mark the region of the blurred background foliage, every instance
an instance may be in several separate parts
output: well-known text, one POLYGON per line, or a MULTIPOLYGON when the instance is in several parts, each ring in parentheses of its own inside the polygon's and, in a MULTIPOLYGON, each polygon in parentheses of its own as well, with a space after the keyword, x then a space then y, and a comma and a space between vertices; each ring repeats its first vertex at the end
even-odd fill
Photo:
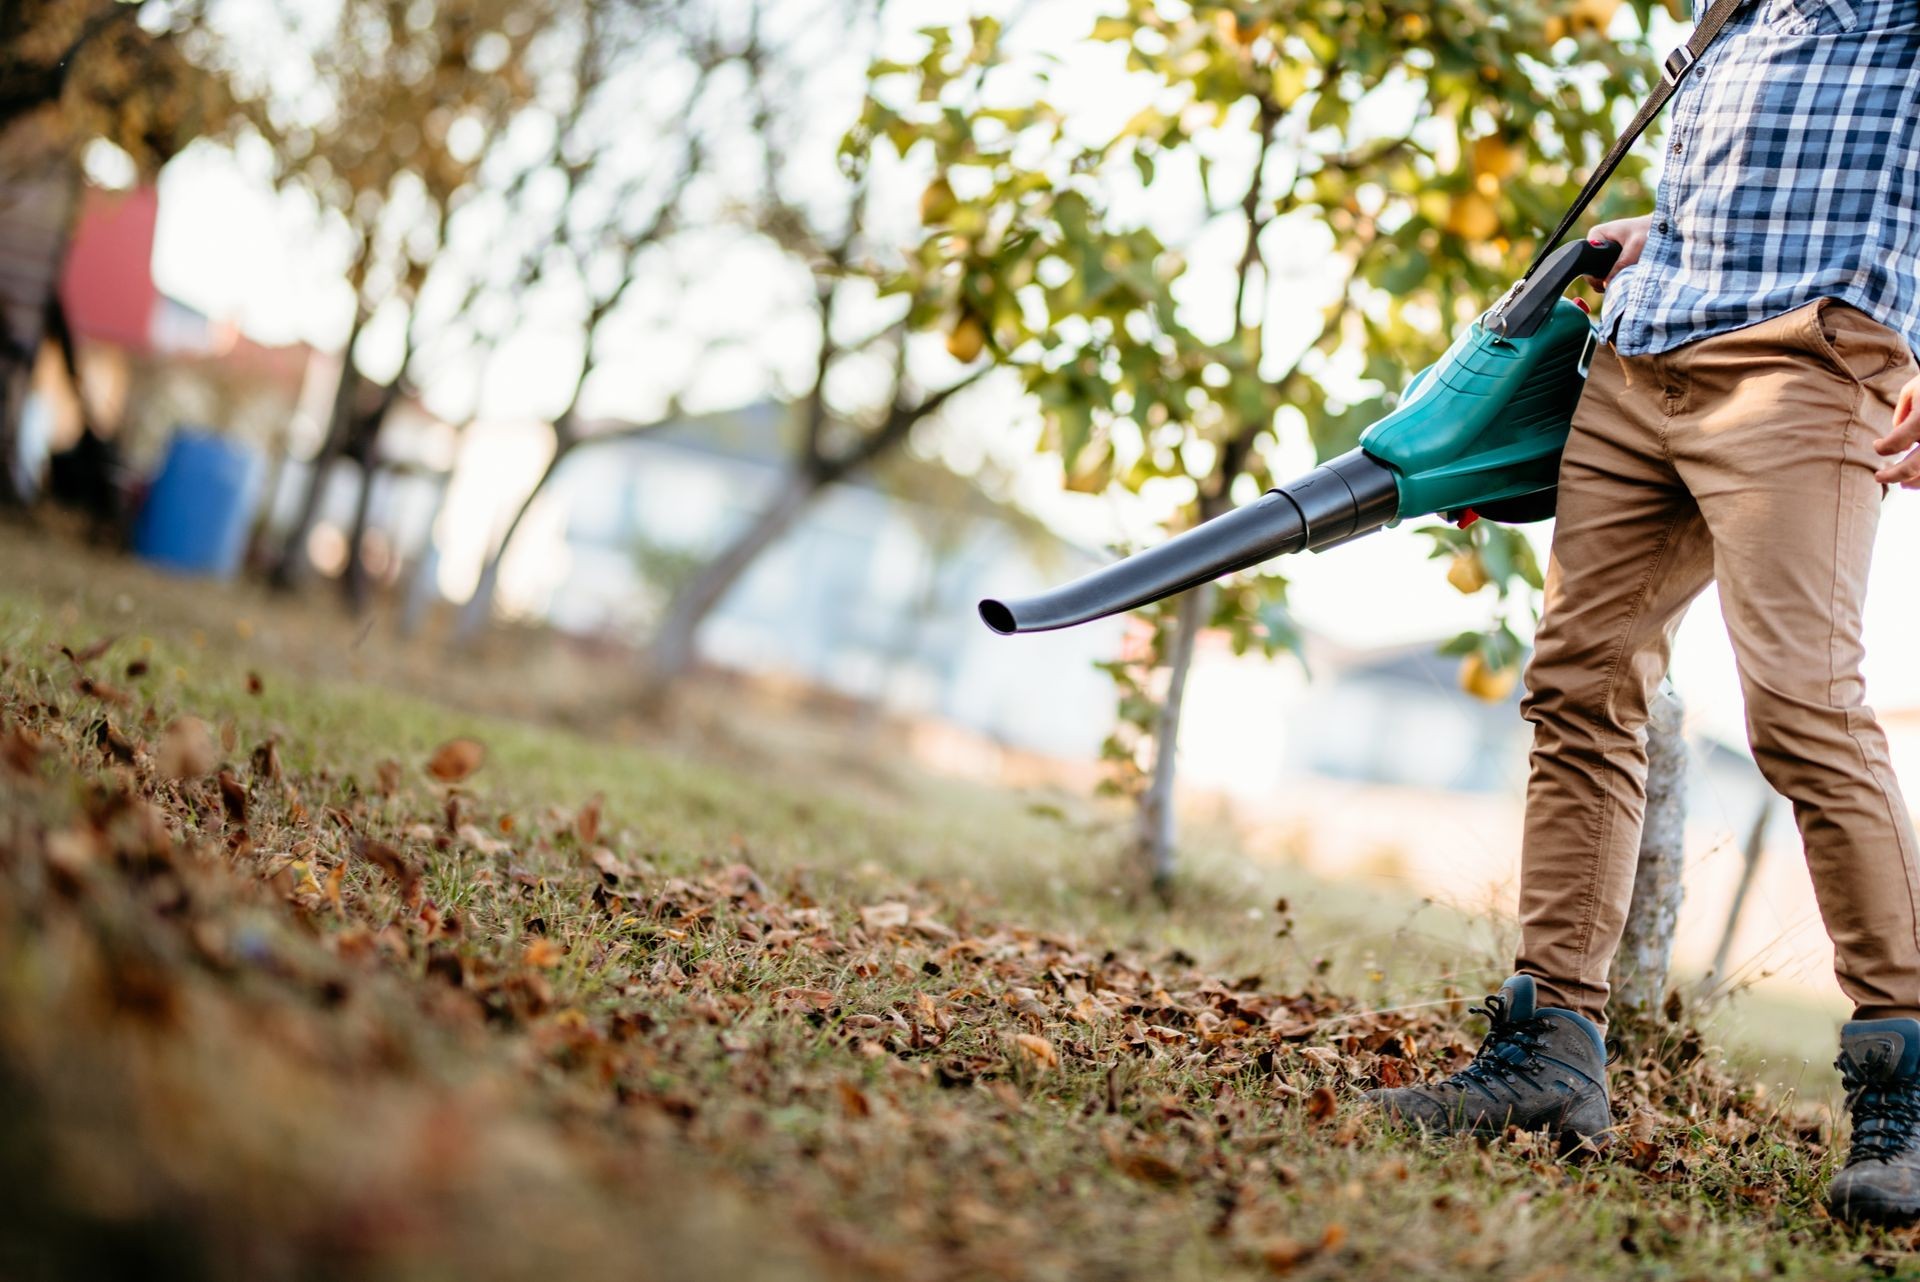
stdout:
MULTIPOLYGON (((1299 3, 1166 5, 1135 0, 1090 29, 1160 84, 1155 100, 1110 137, 1081 138, 1048 102, 1049 68, 1008 66, 999 22, 989 18, 922 30, 919 57, 876 62, 872 93, 843 153, 852 165, 880 146, 928 171, 919 209, 927 232, 890 288, 908 297, 913 324, 943 330, 957 360, 991 359, 1017 371, 1046 418, 1045 448, 1059 452, 1068 486, 1093 491, 1178 478, 1193 494, 1170 529, 1204 521, 1276 482, 1269 447, 1301 428, 1322 459, 1351 448, 1361 430, 1391 409, 1408 373, 1426 366, 1517 277, 1656 72, 1647 44, 1608 36, 1618 4, 1299 3), (1167 242, 1139 220, 1134 194, 1174 167, 1194 172, 1206 205, 1196 235, 1230 222, 1242 245, 1232 286, 1192 306, 1188 245, 1167 242), (1313 305, 1311 292, 1267 269, 1281 241, 1324 245, 1337 282, 1308 343, 1282 350, 1271 339, 1279 317, 1313 305)), ((1237 651, 1295 649, 1283 573, 1268 567, 1149 608, 1151 639, 1109 667, 1121 694, 1119 727, 1107 747, 1116 789, 1141 800, 1140 857, 1162 880, 1171 871, 1171 771, 1182 687, 1200 627, 1225 629, 1237 651)), ((1465 532, 1433 532, 1461 591, 1496 590, 1498 616, 1487 634, 1458 639, 1463 685, 1485 697, 1504 698, 1523 650, 1505 614, 1541 586, 1533 552, 1519 532, 1482 522, 1465 532)), ((1599 213, 1645 208, 1644 161, 1629 158, 1599 213)))

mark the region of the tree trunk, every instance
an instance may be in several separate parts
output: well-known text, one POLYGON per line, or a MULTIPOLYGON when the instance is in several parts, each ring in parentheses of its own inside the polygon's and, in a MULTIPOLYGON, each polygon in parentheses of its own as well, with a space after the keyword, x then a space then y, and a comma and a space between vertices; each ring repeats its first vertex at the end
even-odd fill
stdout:
POLYGON ((1667 991, 1673 941, 1683 894, 1683 870, 1686 805, 1687 750, 1683 734, 1684 706, 1670 685, 1663 682, 1651 705, 1648 732, 1648 770, 1646 810, 1627 925, 1611 971, 1612 1005, 1622 1016, 1648 1018, 1659 1012, 1667 991))
POLYGON ((812 470, 791 473, 771 503, 754 518, 735 539, 701 567, 675 595, 648 651, 646 676, 649 697, 658 697, 690 668, 695 656, 695 644, 700 627, 756 559, 784 535, 825 487, 827 479, 812 470))
POLYGON ((342 580, 343 591, 348 610, 356 616, 364 613, 371 601, 373 589, 364 561, 364 544, 370 522, 372 502, 379 477, 379 463, 376 442, 369 440, 359 454, 358 462, 361 470, 360 485, 347 543, 348 557, 342 580))
POLYGON ((1175 633, 1168 665, 1168 683, 1154 731, 1154 763, 1149 785, 1138 801, 1134 849, 1138 866, 1146 873, 1155 892, 1164 902, 1170 899, 1176 854, 1176 820, 1174 798, 1179 733, 1185 690, 1199 634, 1209 613, 1212 585, 1203 585, 1184 594, 1179 600, 1174 626, 1175 633))
POLYGON ((470 644, 483 632, 491 619, 501 566, 514 538, 537 499, 544 491, 566 456, 580 443, 579 439, 556 429, 556 441, 554 453, 529 492, 516 509, 494 550, 484 564, 474 591, 462 608, 452 639, 459 645, 470 644))
POLYGON ((425 536, 407 576, 398 628, 401 637, 412 638, 420 633, 437 598, 440 554, 435 531, 444 508, 450 481, 449 474, 438 475, 432 513, 427 523, 425 536))
POLYGON ((1776 805, 1777 795, 1763 783, 1763 796, 1759 810, 1751 826, 1744 846, 1742 867, 1729 908, 1727 918, 1709 970, 1700 987, 1704 995, 1725 983, 1731 951, 1764 852, 1766 835, 1776 805))
POLYGON ((29 496, 27 488, 21 483, 19 454, 20 448, 19 428, 32 375, 32 362, 19 358, 4 333, 0 333, 0 510, 24 507, 29 496))
POLYGON ((353 351, 365 319, 357 313, 343 350, 342 366, 325 434, 311 462, 311 472, 300 512, 285 536, 269 582, 283 590, 293 590, 304 582, 308 568, 307 541, 318 518, 334 462, 344 449, 353 430, 355 404, 364 379, 355 365, 353 351))

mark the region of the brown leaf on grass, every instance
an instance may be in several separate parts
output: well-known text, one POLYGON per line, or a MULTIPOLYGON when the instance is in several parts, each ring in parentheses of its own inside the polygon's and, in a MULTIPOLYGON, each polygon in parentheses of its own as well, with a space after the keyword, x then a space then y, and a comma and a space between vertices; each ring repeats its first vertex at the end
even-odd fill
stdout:
POLYGON ((262 695, 264 691, 264 684, 259 674, 253 671, 248 671, 246 678, 246 687, 249 694, 256 697, 262 695))
POLYGON ((486 757, 486 747, 478 741, 468 738, 457 738, 441 744, 426 762, 426 770, 435 779, 445 783, 457 783, 469 777, 481 767, 486 757))
POLYGON ((211 772, 218 763, 218 753, 212 733, 205 722, 196 717, 184 716, 173 719, 164 729, 160 744, 155 754, 155 768, 163 778, 175 780, 199 778, 211 772))
POLYGON ((849 1117, 862 1118, 870 1117, 873 1112, 872 1104, 866 1093, 852 1083, 843 1080, 836 1083, 842 1109, 849 1117))
POLYGON ((908 926, 910 918, 909 905, 899 902, 885 902, 861 907, 859 913, 861 924, 869 930, 881 930, 908 926))
POLYGON ((105 683, 84 675, 75 682, 75 689, 81 694, 118 706, 129 706, 133 701, 129 695, 122 691, 105 683))
POLYGON ((560 964, 565 959, 565 950, 559 945, 546 937, 539 937, 530 941, 523 950, 522 959, 526 965, 540 969, 550 969, 560 964))
POLYGON ((589 853, 589 860, 598 871, 610 881, 636 876, 636 870, 622 861, 610 850, 604 847, 595 847, 589 853))
POLYGON ((1129 1178, 1164 1188, 1175 1187, 1185 1182, 1185 1177, 1179 1168, 1163 1156, 1151 1149, 1128 1147, 1111 1134, 1102 1135, 1102 1143, 1114 1168, 1129 1178))
POLYGON ((1285 1275, 1312 1258, 1317 1252, 1315 1247, 1288 1236, 1283 1235, 1266 1241, 1261 1248, 1261 1259, 1268 1270, 1276 1275, 1285 1275))
POLYGON ((108 721, 102 720, 96 726, 96 741, 100 749, 113 759, 123 764, 132 765, 137 761, 137 751, 133 744, 108 721))
POLYGON ((83 666, 103 656, 117 640, 117 636, 109 635, 77 650, 64 645, 60 647, 60 653, 77 666, 83 666))
POLYGON ((251 760, 253 774, 258 779, 277 781, 282 777, 282 769, 275 739, 268 738, 255 748, 251 760))
POLYGON ((144 677, 150 670, 150 665, 146 659, 135 659, 128 662, 124 670, 125 677, 130 680, 144 677))
POLYGON ((830 990, 810 988, 790 987, 773 993, 774 1002, 792 1011, 807 1010, 824 1012, 833 1008, 838 1002, 838 996, 830 990))
POLYGON ((600 830, 604 800, 601 794, 596 794, 582 805, 575 818, 573 826, 575 837, 583 847, 591 847, 597 842, 600 830))
POLYGON ((11 727, 0 738, 0 758, 9 768, 22 775, 30 776, 37 773, 42 751, 42 741, 36 733, 24 727, 11 727))
POLYGON ((358 838, 355 843, 355 853, 380 868, 398 887, 404 900, 412 902, 419 889, 422 874, 400 852, 388 844, 372 838, 358 838))
POLYGON ((216 778, 227 818, 236 827, 244 829, 248 821, 248 795, 246 787, 229 771, 221 770, 216 778))
POLYGON ((1013 1040, 1032 1062, 1038 1066, 1048 1068, 1058 1067, 1059 1055, 1053 1044, 1044 1037, 1028 1033, 1015 1034, 1013 1040))
POLYGON ((400 762, 390 758, 379 760, 375 765, 376 792, 383 797, 391 797, 397 793, 402 783, 404 771, 400 762))
POLYGON ((1330 1087, 1322 1086, 1314 1089, 1309 1096, 1306 1105, 1306 1113, 1309 1120, 1318 1123, 1331 1119, 1337 1111, 1337 1097, 1330 1087))

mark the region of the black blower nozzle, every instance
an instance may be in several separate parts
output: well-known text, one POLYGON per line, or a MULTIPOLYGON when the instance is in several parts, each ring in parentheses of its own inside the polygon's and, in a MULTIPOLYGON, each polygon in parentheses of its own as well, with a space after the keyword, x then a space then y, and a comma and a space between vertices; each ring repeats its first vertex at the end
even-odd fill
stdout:
POLYGON ((1207 522, 1160 544, 1051 591, 1011 601, 988 599, 979 604, 980 617, 994 632, 1009 634, 1065 628, 1142 606, 1283 554, 1326 548, 1381 528, 1397 517, 1399 496, 1393 470, 1356 449, 1238 509, 1207 522))

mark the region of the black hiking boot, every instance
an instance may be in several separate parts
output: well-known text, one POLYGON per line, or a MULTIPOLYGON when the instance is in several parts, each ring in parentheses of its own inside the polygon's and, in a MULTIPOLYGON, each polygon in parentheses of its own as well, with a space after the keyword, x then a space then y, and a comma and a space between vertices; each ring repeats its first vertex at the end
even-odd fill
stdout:
POLYGON ((1605 1084, 1606 1049, 1597 1026, 1569 1009, 1537 1008, 1535 979, 1517 974, 1473 1012, 1486 1015, 1492 1027, 1470 1066, 1442 1081, 1414 1087, 1372 1090, 1366 1097, 1391 1117, 1438 1134, 1499 1134, 1511 1125, 1527 1131, 1551 1131, 1570 1146, 1584 1141, 1604 1147, 1612 1124, 1605 1084))
POLYGON ((1920 1219, 1920 1021, 1906 1018, 1848 1022, 1841 1031, 1841 1050, 1836 1065, 1842 1075, 1853 1126, 1851 1147, 1843 1170, 1834 1178, 1828 1193, 1829 1210, 1842 1220, 1896 1223, 1920 1219))

